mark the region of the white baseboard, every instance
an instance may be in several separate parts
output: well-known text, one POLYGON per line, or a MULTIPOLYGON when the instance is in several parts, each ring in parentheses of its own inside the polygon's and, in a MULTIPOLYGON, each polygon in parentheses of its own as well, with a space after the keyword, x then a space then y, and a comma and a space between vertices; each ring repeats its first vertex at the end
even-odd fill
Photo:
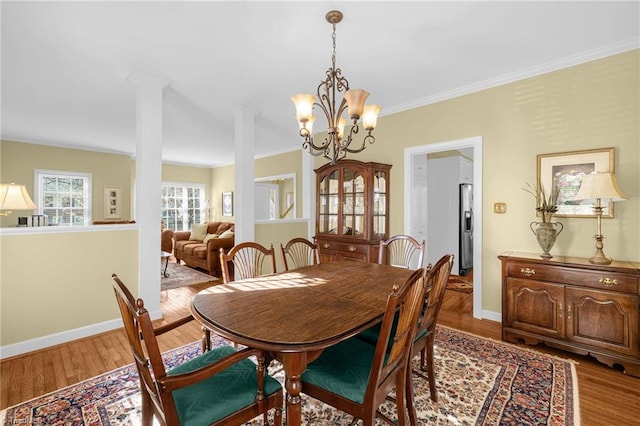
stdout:
POLYGON ((494 321, 499 322, 501 323, 502 319, 502 317, 501 313, 497 312, 482 310, 482 315, 483 319, 486 319, 494 321))
MULTIPOLYGON (((0 359, 3 359, 19 355, 76 340, 123 327, 121 318, 108 321, 53 334, 3 346, 0 347, 0 359)), ((162 317, 162 312, 159 310, 150 313, 151 318, 155 320, 162 317)))

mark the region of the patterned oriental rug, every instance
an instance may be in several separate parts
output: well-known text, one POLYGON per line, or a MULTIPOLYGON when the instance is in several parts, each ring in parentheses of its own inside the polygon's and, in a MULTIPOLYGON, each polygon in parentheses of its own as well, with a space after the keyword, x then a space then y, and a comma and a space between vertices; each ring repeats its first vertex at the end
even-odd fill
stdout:
MULTIPOLYGON (((170 289, 213 281, 220 281, 219 279, 208 274, 187 266, 177 264, 174 262, 169 262, 167 265, 167 272, 168 276, 161 275, 161 288, 162 291, 170 289)), ((161 274, 164 271, 165 263, 164 259, 161 264, 161 274)))
MULTIPOLYGON (((501 424, 554 425, 576 425, 580 424, 577 381, 573 362, 508 344, 487 339, 439 326, 436 337, 436 369, 439 403, 430 400, 427 380, 414 376, 416 406, 419 425, 496 425, 501 424)), ((140 398, 137 374, 132 364, 4 410, 0 414, 1 425, 50 425, 54 424, 83 425, 140 425, 140 398)), ((313 425, 347 425, 353 420, 349 416, 303 394, 303 423, 313 425)), ((181 363, 199 354, 199 341, 163 354, 169 366, 181 363)), ((381 410, 395 419, 395 405, 386 402, 381 410)), ((229 343, 217 336, 214 343, 218 345, 229 343)), ((262 418, 257 418, 248 425, 262 425, 262 418)), ((418 367, 419 357, 415 357, 413 367, 418 367)), ((281 371, 275 377, 283 379, 281 371)))

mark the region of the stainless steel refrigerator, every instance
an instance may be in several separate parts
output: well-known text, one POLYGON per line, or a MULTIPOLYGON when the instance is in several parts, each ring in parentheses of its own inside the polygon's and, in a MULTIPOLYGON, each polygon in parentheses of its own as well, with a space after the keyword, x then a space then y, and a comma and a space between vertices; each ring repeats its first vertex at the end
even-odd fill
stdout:
POLYGON ((459 257, 458 261, 459 267, 459 275, 464 276, 473 266, 473 184, 460 184, 459 207, 459 257))

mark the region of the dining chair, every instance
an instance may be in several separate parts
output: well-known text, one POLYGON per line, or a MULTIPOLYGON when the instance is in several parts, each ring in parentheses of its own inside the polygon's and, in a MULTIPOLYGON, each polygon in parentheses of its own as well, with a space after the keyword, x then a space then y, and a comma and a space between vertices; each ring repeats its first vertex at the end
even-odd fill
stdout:
POLYGON ((262 414, 264 423, 267 424, 267 413, 274 408, 274 424, 280 426, 282 421, 283 390, 279 382, 266 374, 265 363, 266 354, 260 350, 249 348, 238 351, 230 346, 217 347, 179 365, 167 370, 156 337, 194 320, 193 316, 189 315, 166 325, 154 328, 149 314, 142 299, 136 300, 117 275, 113 274, 113 287, 140 380, 142 407, 142 425, 152 425, 154 414, 161 425, 235 425, 247 422, 262 414))
POLYGON ((220 258, 224 283, 228 283, 236 280, 258 277, 276 272, 275 252, 272 243, 269 249, 258 243, 252 242, 243 242, 232 247, 225 255, 224 250, 220 249, 220 258))
POLYGON ((316 360, 309 364, 301 377, 302 392, 351 415, 356 419, 362 419, 364 426, 373 426, 376 416, 392 421, 377 410, 392 390, 396 390, 396 400, 398 424, 402 426, 406 421, 406 386, 407 370, 418 319, 424 298, 425 290, 424 269, 417 269, 402 285, 394 285, 388 297, 378 341, 373 345, 357 338, 350 338, 325 349, 316 360))
MULTIPOLYGON (((419 317, 417 330, 410 358, 411 359, 420 352, 420 370, 426 371, 429 384, 431 399, 437 403, 437 397, 433 356, 434 350, 434 340, 436 328, 436 324, 453 264, 454 254, 446 254, 439 259, 436 264, 428 269, 426 277, 426 289, 424 303, 419 317)), ((412 372, 420 374, 409 367, 407 382, 407 390, 410 407, 409 411, 410 415, 416 415, 412 407, 413 402, 412 394, 412 372)))
POLYGON ((421 243, 409 235, 395 235, 386 240, 381 240, 379 248, 378 259, 378 264, 385 264, 393 266, 413 269, 422 268, 425 248, 425 244, 424 239, 421 243))
POLYGON ((284 245, 280 244, 285 270, 295 269, 320 263, 318 248, 317 244, 315 244, 304 238, 293 238, 284 245))

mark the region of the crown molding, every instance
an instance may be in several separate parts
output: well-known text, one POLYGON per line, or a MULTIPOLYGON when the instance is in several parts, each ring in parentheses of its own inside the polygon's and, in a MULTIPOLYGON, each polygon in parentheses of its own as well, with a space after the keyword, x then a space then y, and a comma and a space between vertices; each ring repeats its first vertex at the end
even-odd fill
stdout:
POLYGON ((630 39, 585 52, 542 64, 533 67, 481 81, 429 96, 405 103, 390 107, 386 107, 380 116, 385 116, 413 109, 462 96, 544 74, 622 53, 640 48, 640 38, 636 37, 630 39))

